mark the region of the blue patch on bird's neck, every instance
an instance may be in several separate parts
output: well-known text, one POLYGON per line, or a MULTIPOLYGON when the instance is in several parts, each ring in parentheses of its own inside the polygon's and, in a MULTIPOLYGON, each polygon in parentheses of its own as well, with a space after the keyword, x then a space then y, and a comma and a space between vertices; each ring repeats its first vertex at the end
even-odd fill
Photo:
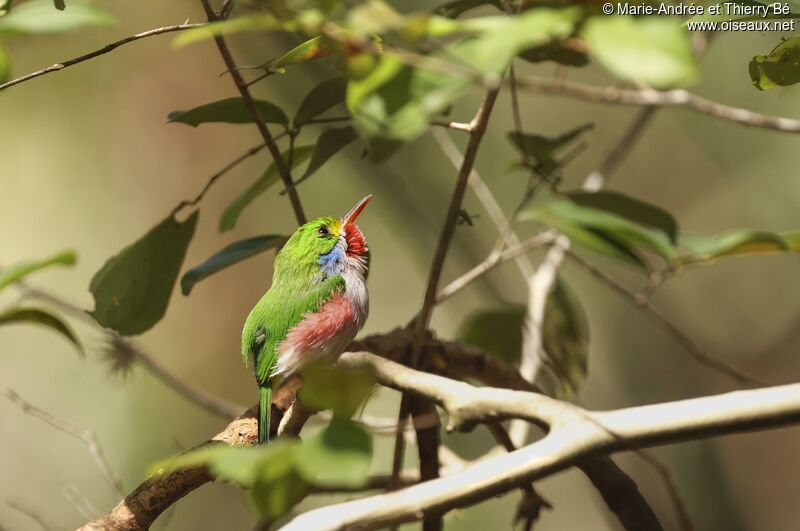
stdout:
POLYGON ((342 270, 342 265, 345 258, 345 251, 343 247, 337 244, 333 248, 329 253, 320 256, 317 263, 321 266, 321 270, 326 276, 330 277, 340 275, 342 270))

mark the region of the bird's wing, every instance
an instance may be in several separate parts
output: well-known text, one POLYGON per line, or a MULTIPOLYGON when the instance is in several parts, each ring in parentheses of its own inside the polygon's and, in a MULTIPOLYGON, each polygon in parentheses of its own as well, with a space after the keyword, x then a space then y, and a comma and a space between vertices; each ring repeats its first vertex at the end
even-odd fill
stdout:
POLYGON ((307 313, 314 313, 337 292, 344 292, 345 282, 341 276, 331 276, 303 290, 284 288, 273 286, 256 305, 251 312, 246 321, 242 337, 242 353, 246 364, 252 357, 258 383, 266 382, 277 360, 277 347, 285 338, 289 330, 302 320, 307 313))

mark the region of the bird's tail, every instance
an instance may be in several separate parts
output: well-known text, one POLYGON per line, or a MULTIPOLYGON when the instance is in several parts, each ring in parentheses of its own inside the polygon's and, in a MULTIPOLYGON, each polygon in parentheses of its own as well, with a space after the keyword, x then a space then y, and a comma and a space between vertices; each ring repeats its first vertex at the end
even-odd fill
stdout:
POLYGON ((270 425, 271 399, 272 390, 270 385, 259 386, 259 405, 258 428, 258 440, 259 444, 264 444, 269 441, 270 425))

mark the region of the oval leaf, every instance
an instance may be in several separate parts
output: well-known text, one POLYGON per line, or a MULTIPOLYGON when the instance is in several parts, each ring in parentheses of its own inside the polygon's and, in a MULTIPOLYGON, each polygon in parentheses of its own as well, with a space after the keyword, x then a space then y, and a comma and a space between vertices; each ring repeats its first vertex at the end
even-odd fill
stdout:
POLYGON ((641 82, 655 88, 666 88, 691 84, 698 79, 698 69, 693 51, 689 32, 676 17, 595 16, 588 19, 580 34, 590 47, 593 57, 610 71, 622 79, 641 82))
POLYGON ((508 133, 508 137, 512 143, 521 153, 531 157, 536 164, 544 171, 551 171, 559 166, 559 162, 555 158, 558 151, 564 148, 577 139, 584 133, 595 126, 591 123, 587 123, 579 126, 558 136, 549 137, 541 135, 528 133, 520 134, 513 132, 508 133))
POLYGON ((554 288, 548 296, 542 325, 543 343, 546 356, 541 362, 548 371, 540 371, 536 382, 541 388, 549 390, 551 395, 564 400, 574 399, 578 392, 581 384, 585 381, 588 371, 589 329, 588 320, 581 303, 560 277, 556 280, 554 288))
POLYGON ((229 245, 183 275, 181 282, 182 295, 189 295, 194 285, 203 279, 217 272, 248 258, 270 249, 280 247, 288 238, 280 235, 265 235, 235 242, 229 245))
POLYGON ((522 341, 522 326, 525 314, 525 308, 520 305, 508 308, 478 311, 468 316, 459 328, 458 336, 462 341, 476 346, 502 360, 512 364, 518 364, 520 360, 522 341))
POLYGON ((79 340, 70 327, 56 316, 42 310, 33 308, 13 308, 0 314, 0 325, 9 324, 18 324, 25 323, 36 324, 50 328, 61 335, 73 344, 82 356, 84 353, 83 348, 79 340))
POLYGON ((45 268, 56 265, 61 266, 73 266, 76 262, 76 255, 74 251, 70 250, 66 250, 37 261, 29 261, 11 267, 6 270, 0 272, 0 290, 32 273, 45 268))
POLYGON ((54 10, 52 0, 33 0, 28 2, 20 3, 6 15, 0 18, 0 36, 7 34, 41 34, 65 32, 89 26, 109 27, 114 25, 118 22, 115 17, 106 11, 90 3, 80 0, 75 0, 70 3, 69 9, 62 11, 54 10))
POLYGON ((674 217, 664 209, 618 192, 603 191, 595 192, 575 191, 564 194, 578 205, 604 210, 621 216, 637 223, 657 229, 666 233, 673 244, 677 241, 678 224, 674 217))
MULTIPOLYGON (((342 128, 334 128, 325 130, 319 137, 313 151, 308 167, 302 177, 295 181, 294 186, 296 186, 310 177, 326 162, 334 155, 353 141, 358 136, 352 126, 347 126, 342 128)), ((288 189, 284 188, 280 193, 282 195, 286 193, 288 189)))
MULTIPOLYGON (((243 210, 254 200, 279 180, 280 178, 277 168, 273 161, 262 175, 249 187, 235 198, 224 211, 220 219, 219 230, 223 232, 230 230, 234 228, 243 210)), ((294 148, 292 159, 292 166, 294 167, 304 162, 310 157, 314 150, 314 146, 302 146, 294 148)), ((288 150, 282 153, 284 161, 289 160, 289 152, 288 150)))
POLYGON ((323 364, 312 364, 303 371, 304 384, 298 394, 302 401, 312 409, 320 411, 332 408, 335 418, 348 418, 353 415, 369 394, 375 382, 374 376, 368 370, 346 370, 323 364))
POLYGON ((95 309, 91 314, 101 326, 110 328, 123 335, 139 334, 151 328, 164 316, 180 269, 197 224, 198 210, 181 224, 171 215, 152 229, 140 239, 110 259, 92 278, 90 288, 95 300, 95 309))
POLYGON ((304 440, 298 449, 296 464, 299 474, 310 483, 322 486, 331 486, 338 485, 355 488, 365 484, 371 466, 373 447, 371 436, 360 425, 348 420, 334 418, 326 428, 317 434, 304 440))
MULTIPOLYGON (((251 111, 246 107, 242 98, 229 98, 211 103, 199 106, 187 111, 174 111, 168 114, 168 122, 173 123, 182 123, 196 127, 202 123, 229 123, 238 124, 253 123, 251 111)), ((255 101, 259 116, 264 122, 280 124, 285 127, 289 124, 288 118, 281 108, 270 102, 262 100, 255 101)))
POLYGON ((783 86, 788 86, 800 82, 800 36, 796 36, 782 42, 767 55, 755 55, 749 64, 749 72, 754 86, 760 90, 767 90, 783 86))
POLYGON ((796 251, 791 239, 791 235, 784 236, 779 234, 769 232, 749 230, 735 230, 720 234, 705 235, 682 233, 679 240, 682 247, 686 248, 689 252, 681 256, 679 260, 681 264, 689 264, 713 260, 720 257, 739 254, 791 251, 796 251))
POLYGON ((323 82, 313 88, 303 100, 298 109, 293 121, 295 128, 299 128, 336 105, 344 102, 346 93, 347 83, 346 79, 342 78, 334 78, 323 82))
POLYGON ((283 55, 274 62, 271 66, 275 69, 281 69, 287 66, 330 55, 331 51, 329 47, 322 41, 322 36, 318 36, 310 39, 299 45, 283 55))

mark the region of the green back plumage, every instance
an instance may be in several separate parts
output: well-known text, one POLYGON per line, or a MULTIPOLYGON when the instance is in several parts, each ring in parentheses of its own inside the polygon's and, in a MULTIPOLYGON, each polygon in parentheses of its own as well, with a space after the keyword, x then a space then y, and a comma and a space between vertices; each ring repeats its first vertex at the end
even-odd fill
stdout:
POLYGON ((310 221, 296 231, 275 258, 272 286, 252 310, 245 323, 242 338, 242 355, 246 364, 252 358, 258 383, 267 381, 277 359, 277 348, 290 329, 298 323, 306 313, 317 311, 337 290, 344 289, 344 280, 339 276, 323 278, 318 261, 319 256, 328 253, 337 242, 340 221, 332 217, 325 217, 310 221), (320 237, 318 230, 324 225, 331 234, 326 237, 320 237))
POLYGON ((269 435, 269 405, 271 397, 271 376, 277 361, 278 347, 293 327, 300 322, 305 314, 317 311, 336 291, 344 290, 344 281, 341 276, 324 277, 318 263, 319 257, 331 251, 337 242, 341 221, 331 217, 324 217, 308 222, 296 231, 276 256, 272 286, 251 311, 245 323, 242 336, 242 353, 245 364, 252 360, 256 377, 260 388, 259 399, 259 442, 267 442, 269 435), (329 235, 319 234, 322 226, 328 231, 329 235))

